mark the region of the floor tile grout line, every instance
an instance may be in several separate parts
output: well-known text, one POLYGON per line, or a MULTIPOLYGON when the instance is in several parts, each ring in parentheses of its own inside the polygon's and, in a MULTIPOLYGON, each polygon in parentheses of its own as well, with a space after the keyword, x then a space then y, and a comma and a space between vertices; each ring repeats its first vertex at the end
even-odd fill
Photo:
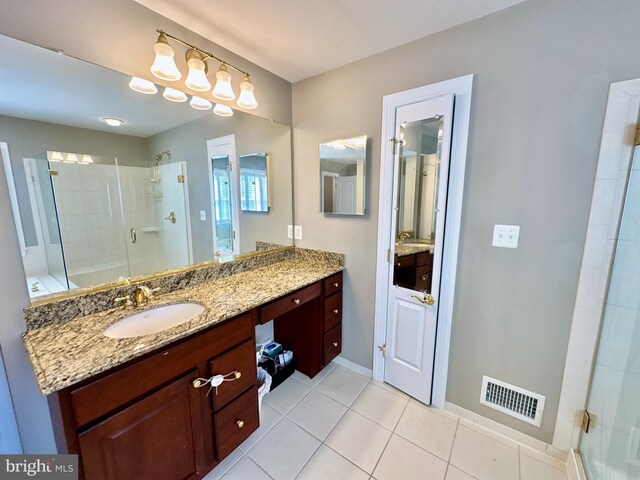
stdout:
MULTIPOLYGON (((249 460, 257 466, 269 479, 274 480, 272 476, 263 468, 255 461, 253 459, 249 458, 249 460)), ((223 480, 225 479, 220 479, 223 480)), ((225 474, 226 476, 226 473, 225 474)))
POLYGON ((447 461, 447 467, 446 467, 444 480, 446 480, 449 470, 452 465, 451 464, 451 459, 456 438, 458 430, 460 424, 459 421, 459 416, 457 420, 453 438, 447 461))
POLYGON ((324 447, 325 446, 338 455, 344 459, 349 463, 367 475, 371 476, 373 474, 370 474, 360 467, 354 463, 349 459, 333 448, 329 445, 323 442, 324 447))

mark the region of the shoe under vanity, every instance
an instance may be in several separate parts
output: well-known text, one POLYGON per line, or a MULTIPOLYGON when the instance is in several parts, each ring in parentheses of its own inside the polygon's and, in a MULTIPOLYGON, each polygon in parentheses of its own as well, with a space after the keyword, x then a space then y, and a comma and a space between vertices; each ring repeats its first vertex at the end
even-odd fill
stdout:
POLYGON ((315 376, 341 352, 343 256, 335 254, 305 256, 303 249, 291 247, 271 263, 247 266, 246 270, 212 280, 211 274, 191 275, 191 285, 174 291, 170 286, 182 283, 168 277, 147 281, 141 291, 133 285, 90 293, 85 297, 30 307, 24 311, 29 328, 23 337, 41 390, 48 398, 59 453, 79 453, 80 477, 87 480, 131 478, 201 479, 259 427, 255 326, 273 321, 275 340, 295 353, 297 370, 310 377, 315 376), (187 323, 139 337, 112 338, 104 334, 105 329, 125 318, 156 308, 187 302, 203 306, 204 310, 187 323), (143 303, 135 309, 121 307, 70 318, 73 303, 78 311, 86 311, 87 305, 107 304, 106 298, 124 304, 143 303), (225 376, 219 386, 213 388, 208 380, 217 375, 225 376), (56 324, 45 319, 58 317, 56 324), (152 298, 153 289, 157 289, 158 297, 152 298))

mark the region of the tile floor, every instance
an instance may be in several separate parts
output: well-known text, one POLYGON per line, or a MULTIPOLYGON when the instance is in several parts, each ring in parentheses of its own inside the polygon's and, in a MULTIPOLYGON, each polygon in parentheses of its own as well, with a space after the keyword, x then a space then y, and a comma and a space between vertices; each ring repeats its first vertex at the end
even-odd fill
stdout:
POLYGON ((449 412, 426 407, 387 384, 376 382, 342 366, 331 364, 312 380, 298 372, 263 399, 261 427, 207 476, 205 480, 413 480, 567 480, 563 464, 476 425, 449 412))

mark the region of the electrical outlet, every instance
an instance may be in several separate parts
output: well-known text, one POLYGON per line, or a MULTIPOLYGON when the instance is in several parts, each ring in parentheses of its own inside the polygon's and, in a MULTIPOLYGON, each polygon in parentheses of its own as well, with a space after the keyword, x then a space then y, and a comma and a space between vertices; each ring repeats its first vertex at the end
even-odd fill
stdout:
POLYGON ((296 225, 295 228, 295 239, 300 240, 302 239, 302 226, 296 225))
POLYGON ((206 211, 204 210, 200 210, 200 220, 202 221, 206 221, 206 211))
POLYGON ((496 247, 509 248, 517 248, 518 244, 520 227, 516 225, 495 225, 494 228, 492 245, 496 247))
POLYGON ((294 233, 293 225, 288 225, 288 227, 287 234, 289 239, 293 239, 294 233))

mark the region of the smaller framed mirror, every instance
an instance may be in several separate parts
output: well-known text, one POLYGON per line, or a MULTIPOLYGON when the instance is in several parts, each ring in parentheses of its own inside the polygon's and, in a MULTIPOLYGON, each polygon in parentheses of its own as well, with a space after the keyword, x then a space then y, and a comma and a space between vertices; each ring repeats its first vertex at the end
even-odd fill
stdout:
POLYGON ((320 174, 321 212, 326 214, 349 215, 365 215, 365 187, 366 153, 367 136, 363 135, 344 139, 339 139, 320 144, 320 174))
POLYGON ((270 168, 270 155, 264 151, 240 156, 240 182, 241 210, 245 212, 269 212, 270 208, 270 194, 269 190, 270 168))

